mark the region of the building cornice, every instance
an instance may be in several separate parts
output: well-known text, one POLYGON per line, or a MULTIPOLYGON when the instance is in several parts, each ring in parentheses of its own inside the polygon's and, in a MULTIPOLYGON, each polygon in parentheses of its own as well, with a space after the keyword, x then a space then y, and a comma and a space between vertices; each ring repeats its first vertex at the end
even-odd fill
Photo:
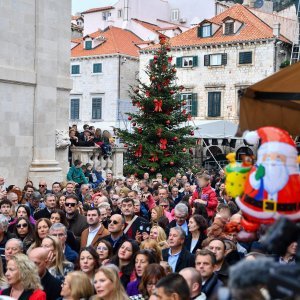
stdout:
POLYGON ((139 57, 136 57, 124 54, 104 54, 102 55, 93 55, 85 56, 71 57, 71 62, 74 61, 90 60, 95 59, 116 58, 120 58, 119 57, 128 59, 129 60, 139 61, 139 57))

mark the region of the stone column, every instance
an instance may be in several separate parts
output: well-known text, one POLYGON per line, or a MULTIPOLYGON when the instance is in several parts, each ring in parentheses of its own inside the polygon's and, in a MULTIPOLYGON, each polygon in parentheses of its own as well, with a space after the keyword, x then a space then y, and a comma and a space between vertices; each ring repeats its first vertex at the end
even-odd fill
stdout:
MULTIPOLYGON (((61 105, 58 95, 58 89, 70 90, 71 86, 65 69, 61 72, 60 57, 63 50, 64 54, 69 52, 70 35, 65 35, 64 39, 61 38, 61 31, 66 32, 71 30, 65 25, 69 26, 71 10, 70 0, 59 1, 53 0, 35 0, 36 7, 35 58, 36 86, 34 98, 33 117, 33 157, 31 165, 29 169, 29 178, 35 182, 44 177, 49 184, 55 181, 62 181, 65 177, 61 167, 56 159, 55 138, 55 131, 57 127, 57 119, 60 119, 57 115, 57 107, 61 105)), ((67 126, 68 115, 63 115, 66 119, 66 130, 67 126)), ((69 55, 64 55, 64 60, 69 59, 69 55)), ((63 63, 69 64, 68 60, 63 63)))
POLYGON ((113 163, 112 170, 114 177, 122 177, 124 176, 123 171, 124 159, 123 159, 125 151, 127 151, 127 149, 123 147, 117 147, 113 149, 112 157, 113 163))

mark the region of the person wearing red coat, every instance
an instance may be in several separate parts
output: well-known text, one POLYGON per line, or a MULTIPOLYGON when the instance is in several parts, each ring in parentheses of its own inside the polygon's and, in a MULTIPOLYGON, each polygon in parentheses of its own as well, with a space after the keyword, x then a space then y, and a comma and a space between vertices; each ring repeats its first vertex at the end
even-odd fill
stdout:
POLYGON ((193 203, 197 202, 206 206, 206 210, 209 218, 210 219, 214 216, 218 203, 217 195, 210 185, 210 176, 207 174, 203 174, 198 177, 197 178, 198 186, 199 186, 193 193, 191 201, 191 205, 192 207, 193 203))

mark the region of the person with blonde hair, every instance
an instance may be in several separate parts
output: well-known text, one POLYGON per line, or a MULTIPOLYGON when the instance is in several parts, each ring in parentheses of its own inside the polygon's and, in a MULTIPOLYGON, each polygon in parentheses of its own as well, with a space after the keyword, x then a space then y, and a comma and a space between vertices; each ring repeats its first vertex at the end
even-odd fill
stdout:
POLYGON ((94 287, 96 291, 97 296, 92 299, 94 300, 128 300, 128 297, 122 284, 119 278, 118 269, 115 265, 108 265, 106 266, 102 266, 95 275, 94 282, 94 287))
POLYGON ((151 213, 151 224, 153 225, 157 225, 158 221, 161 217, 165 215, 164 213, 164 209, 160 206, 154 206, 156 207, 152 208, 151 213))
POLYGON ((15 299, 41 300, 46 300, 46 294, 42 291, 42 287, 36 266, 26 255, 20 253, 11 257, 7 264, 7 270, 5 274, 9 287, 1 291, 0 294, 3 295, 9 296, 15 299))
POLYGON ((156 241, 152 239, 148 239, 148 240, 143 241, 140 246, 141 251, 142 250, 145 249, 153 251, 155 255, 159 262, 160 261, 162 260, 162 251, 160 247, 156 241))
POLYGON ((78 271, 74 271, 67 274, 64 281, 62 284, 61 296, 64 297, 59 299, 77 300, 84 299, 88 299, 94 294, 94 290, 92 285, 88 277, 84 272, 78 271))
POLYGON ((60 241, 54 236, 48 235, 43 239, 41 247, 45 248, 49 251, 50 251, 52 255, 52 259, 49 261, 48 270, 49 271, 51 275, 58 279, 62 282, 67 273, 74 270, 74 266, 72 262, 66 261, 64 255, 60 241))
POLYGON ((169 247, 168 243, 167 242, 167 237, 165 232, 163 228, 159 226, 156 225, 151 227, 149 238, 152 240, 155 240, 158 244, 161 249, 165 249, 169 247))

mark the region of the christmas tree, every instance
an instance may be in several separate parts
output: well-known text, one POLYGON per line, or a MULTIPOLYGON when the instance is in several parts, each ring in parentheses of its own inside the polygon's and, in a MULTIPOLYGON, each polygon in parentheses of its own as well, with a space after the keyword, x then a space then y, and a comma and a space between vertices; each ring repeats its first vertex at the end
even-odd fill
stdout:
POLYGON ((127 130, 119 130, 119 135, 123 140, 125 145, 128 149, 126 166, 124 166, 125 174, 134 174, 139 176, 148 171, 152 177, 158 172, 163 174, 163 178, 171 179, 178 171, 183 170, 190 166, 193 150, 191 147, 195 144, 193 138, 194 132, 192 126, 184 126, 184 123, 192 118, 188 110, 186 101, 181 99, 180 94, 184 88, 183 86, 177 86, 175 82, 176 78, 176 70, 175 65, 172 65, 172 57, 168 55, 170 48, 165 37, 160 35, 160 48, 155 53, 147 68, 145 73, 149 76, 150 84, 146 84, 139 81, 137 86, 131 87, 130 96, 132 100, 132 104, 138 108, 137 113, 128 113, 128 119, 131 123, 131 132, 127 130))

